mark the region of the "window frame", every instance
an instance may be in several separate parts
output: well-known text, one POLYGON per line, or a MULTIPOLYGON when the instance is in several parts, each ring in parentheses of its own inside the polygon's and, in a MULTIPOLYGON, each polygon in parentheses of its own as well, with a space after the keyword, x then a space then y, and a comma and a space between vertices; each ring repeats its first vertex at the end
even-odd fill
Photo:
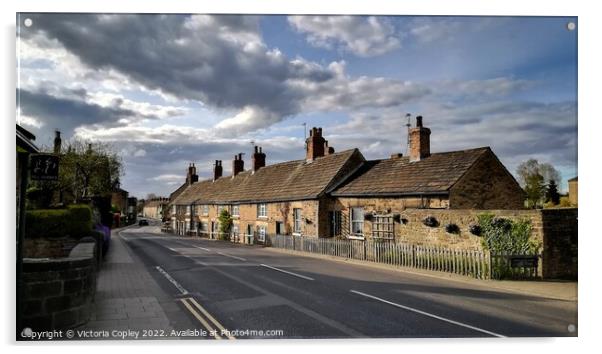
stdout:
POLYGON ((293 208, 293 235, 300 235, 302 234, 303 224, 303 215, 302 208, 293 208))
POLYGON ((267 233, 267 227, 264 225, 258 225, 257 236, 258 241, 263 242, 265 242, 265 240, 267 233))
POLYGON ((240 215, 240 206, 238 205, 232 205, 232 211, 231 216, 234 217, 239 217, 240 215))
POLYGON ((267 218, 267 203, 258 203, 257 206, 257 218, 267 218), (263 212, 262 214, 262 210, 263 208, 263 212))
POLYGON ((349 223, 350 227, 349 234, 349 238, 356 239, 365 239, 364 228, 364 207, 350 207, 349 223), (354 232, 354 225, 358 224, 361 225, 361 233, 354 232), (361 215, 359 218, 355 214, 358 210, 361 211, 361 215))

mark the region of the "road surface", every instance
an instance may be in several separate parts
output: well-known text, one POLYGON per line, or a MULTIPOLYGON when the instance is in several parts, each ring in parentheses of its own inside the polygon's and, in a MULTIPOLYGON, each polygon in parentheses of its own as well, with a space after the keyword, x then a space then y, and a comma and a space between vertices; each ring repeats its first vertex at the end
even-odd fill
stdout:
POLYGON ((563 301, 497 290, 484 286, 396 271, 277 252, 257 246, 238 245, 227 242, 174 236, 160 233, 159 227, 151 226, 129 228, 120 232, 120 236, 148 270, 163 290, 173 296, 174 300, 191 319, 218 339, 267 338, 326 338, 449 337, 577 336, 575 328, 577 322, 577 305, 575 301, 563 301))

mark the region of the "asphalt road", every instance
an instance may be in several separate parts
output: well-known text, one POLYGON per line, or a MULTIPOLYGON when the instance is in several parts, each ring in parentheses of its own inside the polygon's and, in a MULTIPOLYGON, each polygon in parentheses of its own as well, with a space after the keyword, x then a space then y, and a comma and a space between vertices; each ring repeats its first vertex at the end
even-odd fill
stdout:
POLYGON ((577 331, 569 332, 568 326, 577 324, 577 302, 556 300, 502 291, 455 281, 358 265, 281 253, 255 246, 238 245, 226 242, 172 236, 160 233, 157 226, 129 228, 121 232, 121 237, 144 264, 163 290, 173 296, 190 318, 208 330, 214 329, 220 338, 289 338, 476 337, 508 337, 575 336, 577 331))

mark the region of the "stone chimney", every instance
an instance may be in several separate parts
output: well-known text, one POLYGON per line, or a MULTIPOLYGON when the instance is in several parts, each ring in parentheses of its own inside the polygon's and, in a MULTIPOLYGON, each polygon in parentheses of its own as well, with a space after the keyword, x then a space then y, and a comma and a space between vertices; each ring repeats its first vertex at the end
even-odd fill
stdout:
POLYGON ((191 185, 197 182, 198 182, 198 176, 196 173, 196 168, 193 162, 192 164, 189 164, 187 176, 186 181, 188 185, 191 185))
POLYGON ((233 177, 240 173, 244 171, 244 162, 242 159, 242 153, 240 153, 236 155, 235 154, 234 159, 232 165, 232 177, 233 177))
POLYGON ((322 128, 313 127, 310 131, 310 135, 306 142, 306 161, 310 162, 317 158, 325 155, 325 148, 327 144, 326 140, 322 136, 322 128))
POLYGON ((409 133, 410 137, 409 156, 410 162, 420 161, 422 159, 430 156, 430 136, 431 132, 429 128, 423 127, 422 116, 416 116, 416 127, 410 129, 409 133))
POLYGON ((60 154, 62 145, 62 140, 60 136, 61 132, 58 130, 55 131, 54 147, 53 151, 56 155, 60 154))
POLYGON ((262 148, 255 145, 254 149, 254 153, 252 158, 253 172, 254 173, 258 170, 263 167, 265 167, 265 164, 266 154, 262 152, 262 148))
POLYGON ((326 140, 325 139, 324 149, 325 155, 329 155, 334 154, 335 150, 333 147, 329 147, 328 145, 328 141, 326 140))
POLYGON ((213 172, 213 181, 215 181, 221 177, 222 177, 223 168, 222 167, 222 161, 220 160, 215 160, 215 162, 213 172))

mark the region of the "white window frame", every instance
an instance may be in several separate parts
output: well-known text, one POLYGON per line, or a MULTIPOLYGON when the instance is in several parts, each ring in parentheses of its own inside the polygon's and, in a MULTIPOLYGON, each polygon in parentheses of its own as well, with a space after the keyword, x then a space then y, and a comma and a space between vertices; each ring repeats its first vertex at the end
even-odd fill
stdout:
POLYGON ((302 208, 293 208, 293 235, 301 235, 303 227, 303 215, 302 208))
POLYGON ((362 207, 353 207, 351 208, 350 209, 350 213, 349 217, 350 223, 349 222, 350 227, 350 231, 349 238, 356 239, 363 239, 365 238, 364 233, 364 208, 362 207), (354 224, 360 224, 361 226, 361 233, 358 233, 354 232, 354 224), (355 215, 354 211, 358 211, 357 210, 361 211, 361 215, 359 218, 355 215))
POLYGON ((265 239, 267 231, 267 227, 264 225, 260 225, 258 226, 258 230, 257 239, 261 242, 265 242, 265 239))
POLYGON ((238 205, 232 205, 232 216, 235 217, 239 217, 240 215, 240 206, 238 205))
POLYGON ((267 204, 265 203, 260 203, 258 204, 257 205, 257 217, 260 218, 267 218, 267 204))
POLYGON ((201 204, 201 215, 206 216, 209 214, 209 206, 207 204, 203 204, 202 206, 201 204))
POLYGON ((191 211, 191 207, 190 205, 186 205, 186 215, 190 215, 191 211))

